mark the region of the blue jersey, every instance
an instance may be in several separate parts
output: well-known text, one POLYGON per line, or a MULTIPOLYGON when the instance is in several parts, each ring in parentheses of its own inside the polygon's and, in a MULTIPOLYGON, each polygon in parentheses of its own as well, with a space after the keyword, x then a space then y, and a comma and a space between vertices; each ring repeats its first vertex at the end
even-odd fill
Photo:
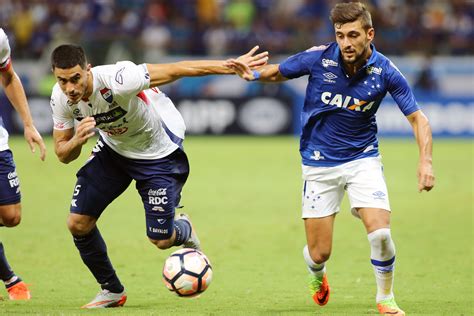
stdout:
POLYGON ((389 92, 394 99, 405 116, 417 111, 419 107, 405 78, 389 59, 376 51, 374 45, 371 46, 372 54, 366 65, 350 78, 343 69, 339 46, 335 42, 325 46, 316 47, 292 56, 279 65, 279 70, 283 76, 290 79, 302 76, 309 75, 305 100, 301 116, 302 126, 300 149, 303 164, 313 166, 334 166, 361 158, 378 156, 377 128, 375 115, 383 98, 389 92))

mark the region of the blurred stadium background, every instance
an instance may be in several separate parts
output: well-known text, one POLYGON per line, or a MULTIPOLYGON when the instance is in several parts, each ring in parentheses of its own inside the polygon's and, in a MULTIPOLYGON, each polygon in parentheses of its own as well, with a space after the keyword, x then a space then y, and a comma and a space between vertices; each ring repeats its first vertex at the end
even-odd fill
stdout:
MULTIPOLYGON (((127 59, 137 62, 161 63, 194 58, 223 58, 240 55, 257 44, 272 54, 271 62, 277 62, 296 52, 333 40, 333 30, 328 17, 330 8, 339 1, 329 0, 92 0, 81 1, 59 0, 0 0, 0 23, 9 37, 15 69, 20 75, 28 95, 34 119, 40 132, 48 134, 53 130, 48 105, 51 88, 54 82, 49 69, 49 56, 52 49, 60 43, 78 43, 84 46, 92 64, 97 65, 127 59)), ((419 102, 432 122, 435 137, 474 137, 474 0, 374 0, 366 2, 371 6, 376 32, 375 47, 395 62, 413 86, 419 102)), ((241 134, 266 135, 299 133, 299 110, 305 93, 306 77, 279 85, 266 85, 245 82, 233 76, 199 78, 185 78, 162 88, 173 99, 185 118, 189 134, 241 134)), ((381 136, 411 136, 410 127, 390 98, 386 99, 377 116, 381 136)), ((21 125, 15 112, 9 106, 2 106, 0 110, 8 129, 13 133, 21 131, 21 125)), ((0 97, 1 104, 8 102, 2 90, 0 97)))

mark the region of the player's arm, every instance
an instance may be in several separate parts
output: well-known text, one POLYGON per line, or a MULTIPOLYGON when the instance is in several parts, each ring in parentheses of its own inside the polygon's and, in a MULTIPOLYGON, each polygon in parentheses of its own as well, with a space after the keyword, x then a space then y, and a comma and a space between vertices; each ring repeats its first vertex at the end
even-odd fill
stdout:
POLYGON ((40 159, 44 161, 46 152, 46 148, 43 140, 41 136, 34 126, 24 90, 21 82, 12 65, 11 64, 6 70, 1 72, 1 83, 4 89, 6 95, 11 103, 22 119, 24 127, 24 136, 29 145, 30 148, 33 153, 35 152, 35 143, 40 148, 40 159))
POLYGON ((61 162, 66 164, 78 158, 81 152, 82 147, 87 141, 87 140, 95 135, 94 129, 96 124, 93 117, 86 117, 77 124, 76 129, 72 128, 63 130, 53 129, 53 136, 55 148, 55 152, 58 158, 61 162))
POLYGON ((258 80, 262 82, 280 82, 288 80, 288 78, 285 78, 281 73, 279 69, 279 64, 271 64, 265 65, 256 69, 252 69, 249 65, 242 61, 237 60, 233 59, 229 59, 226 64, 226 65, 232 69, 242 78, 248 81, 253 81, 258 80))
POLYGON ((423 190, 429 191, 433 188, 435 180, 432 164, 432 131, 428 119, 421 110, 419 110, 407 116, 407 118, 411 125, 419 148, 419 161, 417 174, 418 176, 418 187, 420 193, 423 190))
POLYGON ((420 109, 410 88, 406 79, 394 64, 390 62, 391 69, 388 69, 387 80, 387 84, 388 90, 399 107, 402 112, 404 113, 411 125, 419 148, 419 161, 417 173, 418 179, 418 189, 420 192, 424 190, 429 191, 433 188, 435 179, 432 164, 432 131, 428 119, 420 109))
MULTIPOLYGON (((215 75, 234 74, 234 70, 226 65, 226 61, 222 60, 197 60, 193 61, 184 61, 166 64, 147 64, 147 68, 150 76, 150 87, 154 87, 169 83, 183 77, 190 77, 210 75, 215 75)), ((247 53, 235 59, 247 64, 253 68, 266 64, 268 57, 268 52, 265 52, 254 55, 259 48, 260 47, 256 46, 247 53)))
POLYGON ((242 78, 248 81, 253 81, 257 80, 263 82, 276 83, 300 77, 305 75, 309 75, 313 64, 318 61, 318 59, 321 54, 327 47, 323 45, 322 46, 314 47, 291 56, 281 63, 279 64, 270 64, 264 65, 255 69, 244 60, 230 59, 227 61, 226 65, 231 68, 242 78))

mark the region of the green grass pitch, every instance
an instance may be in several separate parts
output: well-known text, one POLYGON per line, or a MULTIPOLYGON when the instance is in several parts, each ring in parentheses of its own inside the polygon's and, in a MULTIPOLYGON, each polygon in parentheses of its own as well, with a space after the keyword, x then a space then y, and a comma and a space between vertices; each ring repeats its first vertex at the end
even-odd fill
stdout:
MULTIPOLYGON (((206 292, 198 299, 182 299, 167 291, 161 280, 162 263, 173 250, 159 251, 146 239, 143 207, 133 185, 106 210, 99 222, 99 227, 108 245, 109 255, 128 293, 128 301, 124 308, 98 311, 85 311, 78 308, 93 298, 98 290, 97 284, 81 261, 65 225, 77 169, 84 163, 94 142, 89 141, 78 160, 68 165, 61 164, 55 156, 51 139, 47 139, 48 154, 46 163, 31 153, 21 137, 12 137, 10 141, 17 165, 23 196, 23 220, 20 226, 12 229, 0 228, 0 236, 12 267, 31 287, 33 298, 27 302, 14 302, 6 300, 6 290, 0 290, 4 300, 0 302, 0 315, 94 315, 98 314, 145 315, 377 315, 374 302, 375 284, 369 257, 369 248, 363 225, 350 214, 346 198, 336 221, 333 253, 328 265, 328 276, 333 291, 328 305, 322 308, 313 303, 307 291, 307 274, 302 255, 305 238, 300 212, 301 197, 300 162, 297 139, 292 137, 259 138, 231 137, 189 137, 184 144, 191 164, 191 175, 183 191, 184 210, 190 214, 214 270, 214 281, 206 292)), ((435 140, 434 161, 437 183, 433 192, 418 194, 416 175, 418 151, 414 141, 381 139, 381 148, 393 211, 392 230, 397 250, 395 292, 399 305, 410 315, 472 315, 473 227, 473 140, 435 140)))

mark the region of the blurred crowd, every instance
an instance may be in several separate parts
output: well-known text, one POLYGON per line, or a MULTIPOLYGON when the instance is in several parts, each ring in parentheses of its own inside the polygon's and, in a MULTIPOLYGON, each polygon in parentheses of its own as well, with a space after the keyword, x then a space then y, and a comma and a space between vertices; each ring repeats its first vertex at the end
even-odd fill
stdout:
MULTIPOLYGON (((70 42, 83 44, 92 62, 99 63, 114 61, 115 57, 130 57, 137 61, 157 61, 160 57, 172 55, 201 55, 216 56, 241 54, 257 44, 274 54, 288 55, 334 39, 333 28, 328 18, 331 7, 341 1, 331 0, 82 0, 0 0, 0 25, 8 34, 15 58, 37 59, 49 53, 51 47, 59 43, 70 42)), ((376 32, 377 49, 387 55, 425 54, 442 55, 474 55, 474 0, 371 0, 365 1, 370 7, 376 32)))

